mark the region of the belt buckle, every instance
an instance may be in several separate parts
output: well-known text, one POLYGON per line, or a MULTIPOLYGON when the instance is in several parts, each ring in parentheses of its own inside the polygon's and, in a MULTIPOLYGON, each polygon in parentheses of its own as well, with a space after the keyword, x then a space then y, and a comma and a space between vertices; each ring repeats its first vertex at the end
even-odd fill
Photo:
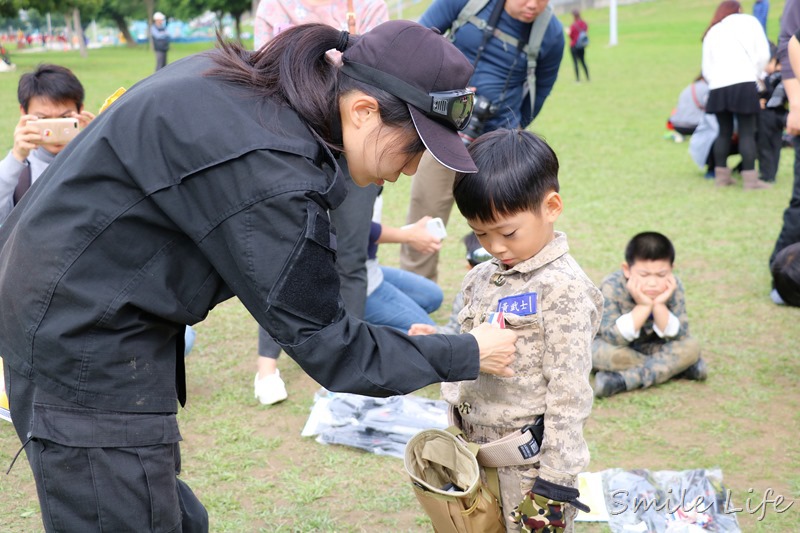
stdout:
POLYGON ((532 437, 539 446, 541 446, 543 435, 544 428, 543 427, 544 418, 541 414, 533 423, 525 425, 520 429, 522 435, 530 430, 532 437))

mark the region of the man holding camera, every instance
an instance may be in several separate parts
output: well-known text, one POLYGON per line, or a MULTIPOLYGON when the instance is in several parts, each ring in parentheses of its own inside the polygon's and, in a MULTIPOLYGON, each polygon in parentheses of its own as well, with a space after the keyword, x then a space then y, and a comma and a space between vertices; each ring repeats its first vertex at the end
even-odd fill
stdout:
POLYGON ((65 148, 66 144, 51 142, 34 123, 42 119, 76 118, 82 130, 94 119, 94 114, 84 109, 84 88, 76 76, 68 68, 51 64, 39 64, 33 72, 23 74, 20 78, 18 86, 18 98, 20 106, 20 119, 15 128, 13 146, 8 154, 0 163, 0 225, 4 221, 12 209, 30 187, 48 167, 57 154, 65 148))
MULTIPOLYGON (((556 80, 565 47, 563 26, 553 13, 548 0, 435 0, 418 21, 421 25, 448 32, 453 44, 474 64, 475 70, 470 82, 476 93, 472 120, 460 134, 467 145, 480 134, 499 128, 526 128, 540 111, 556 80)), ((453 203, 452 189, 455 172, 441 164, 426 151, 412 180, 411 198, 406 221, 411 224, 424 216, 439 217, 447 224, 453 203)), ((402 268, 436 281, 438 273, 438 253, 425 256, 405 245, 401 249, 400 264, 402 268)))

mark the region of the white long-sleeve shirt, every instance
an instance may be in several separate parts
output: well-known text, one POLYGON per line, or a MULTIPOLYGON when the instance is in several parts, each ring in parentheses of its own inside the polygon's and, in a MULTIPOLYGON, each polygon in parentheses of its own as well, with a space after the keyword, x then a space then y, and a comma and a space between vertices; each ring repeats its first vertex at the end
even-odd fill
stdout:
POLYGON ((12 154, 10 150, 6 157, 0 163, 0 225, 7 218, 13 207, 13 196, 19 180, 20 175, 26 166, 30 165, 31 173, 31 185, 37 180, 55 158, 55 155, 47 151, 43 147, 38 147, 29 154, 26 162, 19 162, 12 154))
POLYGON ((703 40, 702 55, 702 72, 711 90, 747 82, 755 82, 770 59, 769 45, 762 27, 756 18, 748 14, 734 14, 726 17, 710 29, 703 40))

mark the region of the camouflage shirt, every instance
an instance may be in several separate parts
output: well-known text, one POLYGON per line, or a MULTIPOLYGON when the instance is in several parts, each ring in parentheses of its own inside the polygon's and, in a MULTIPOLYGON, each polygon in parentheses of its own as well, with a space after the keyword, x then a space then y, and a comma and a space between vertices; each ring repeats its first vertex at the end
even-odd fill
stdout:
MULTIPOLYGON (((631 312, 636 305, 634 300, 627 288, 627 280, 624 276, 623 271, 619 270, 607 276, 600 285, 604 299, 604 309, 599 334, 603 340, 613 345, 636 345, 656 341, 662 338, 654 332, 654 322, 652 314, 643 325, 637 338, 632 341, 627 340, 621 333, 617 325, 617 321, 621 316, 631 312)), ((680 325, 678 332, 675 336, 663 340, 676 340, 689 336, 688 318, 685 305, 685 295, 683 285, 676 276, 676 288, 666 305, 669 311, 678 318, 680 325)))
POLYGON ((478 265, 467 274, 462 287, 465 306, 459 315, 462 331, 466 332, 486 321, 489 314, 503 307, 506 326, 518 334, 517 357, 513 365, 515 376, 508 379, 481 373, 476 380, 442 384, 444 399, 459 408, 462 418, 472 424, 502 428, 507 434, 534 421, 538 415, 544 414, 545 431, 540 458, 539 475, 548 481, 575 487, 577 475, 589 464, 589 451, 583 436, 583 426, 592 408, 593 392, 588 379, 592 367, 591 344, 600 322, 603 303, 601 293, 570 255, 565 233, 555 232, 555 238, 533 257, 510 268, 495 259, 478 265))

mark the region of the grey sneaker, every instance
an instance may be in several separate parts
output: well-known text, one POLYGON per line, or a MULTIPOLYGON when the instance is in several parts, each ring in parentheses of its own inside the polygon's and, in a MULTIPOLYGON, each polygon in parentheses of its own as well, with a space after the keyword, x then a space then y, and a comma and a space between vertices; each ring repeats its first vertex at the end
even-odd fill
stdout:
POLYGON ((703 358, 701 357, 692 365, 679 375, 679 377, 686 379, 698 381, 703 381, 707 379, 708 373, 706 364, 703 358))
POLYGON ((625 391, 627 390, 626 384, 622 375, 617 372, 598 371, 595 376, 594 389, 595 397, 600 398, 608 397, 625 391))

